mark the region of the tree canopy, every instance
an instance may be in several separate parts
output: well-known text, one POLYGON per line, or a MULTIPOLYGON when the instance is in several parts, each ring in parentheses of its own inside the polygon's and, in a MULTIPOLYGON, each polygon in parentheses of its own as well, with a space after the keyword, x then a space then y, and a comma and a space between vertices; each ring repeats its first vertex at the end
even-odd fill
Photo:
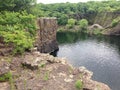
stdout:
POLYGON ((5 11, 3 10, 12 11, 20 11, 25 10, 29 11, 32 6, 36 4, 36 0, 0 0, 0 11, 5 11))
POLYGON ((68 24, 66 23, 68 19, 72 18, 76 19, 80 19, 87 18, 92 15, 95 15, 100 12, 113 12, 120 11, 120 1, 112 0, 108 0, 110 1, 100 1, 102 2, 95 1, 91 1, 84 3, 83 2, 77 3, 72 3, 66 2, 68 3, 63 3, 47 4, 43 4, 41 3, 37 4, 36 9, 37 12, 36 13, 37 16, 42 16, 57 17, 58 19, 58 24, 60 25, 64 25, 68 24))

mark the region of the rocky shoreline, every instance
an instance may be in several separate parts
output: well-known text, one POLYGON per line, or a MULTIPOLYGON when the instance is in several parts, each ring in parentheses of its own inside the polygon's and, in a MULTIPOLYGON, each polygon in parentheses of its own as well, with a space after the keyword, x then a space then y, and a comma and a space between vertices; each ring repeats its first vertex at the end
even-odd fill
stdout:
POLYGON ((3 56, 5 57, 0 56, 0 77, 4 77, 7 73, 11 73, 11 75, 8 75, 10 76, 4 79, 6 80, 0 81, 0 90, 110 90, 109 86, 106 85, 102 83, 95 81, 94 82, 91 78, 93 74, 90 70, 89 72, 85 67, 82 67, 76 68, 67 63, 67 59, 63 58, 54 57, 48 54, 43 54, 36 51, 31 53, 26 53, 25 55, 12 57, 3 56))

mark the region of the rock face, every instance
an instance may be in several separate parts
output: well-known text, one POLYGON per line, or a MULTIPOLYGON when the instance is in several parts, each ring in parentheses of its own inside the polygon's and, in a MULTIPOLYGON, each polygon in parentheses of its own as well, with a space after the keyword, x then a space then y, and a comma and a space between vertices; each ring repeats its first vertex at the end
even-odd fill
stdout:
POLYGON ((36 51, 32 54, 35 55, 35 57, 34 57, 30 55, 29 54, 25 56, 22 62, 22 65, 32 70, 37 70, 40 66, 45 65, 51 63, 51 64, 54 63, 59 63, 66 64, 66 62, 64 58, 59 59, 59 58, 53 56, 48 54, 42 54, 36 51), (37 55, 38 56, 36 56, 36 55, 37 55))
POLYGON ((108 28, 107 32, 103 33, 106 35, 120 35, 120 21, 116 26, 112 28, 108 28))
MULTIPOLYGON (((102 83, 95 81, 94 82, 91 78, 93 74, 92 72, 83 67, 76 68, 67 63, 67 59, 63 58, 54 57, 48 54, 43 54, 39 52, 36 51, 31 53, 26 53, 24 56, 20 57, 15 57, 11 58, 13 59, 10 64, 10 70, 12 74, 12 78, 14 82, 9 83, 7 82, 0 82, 0 90, 10 90, 11 84, 13 88, 14 86, 14 90, 78 90, 75 85, 78 80, 80 80, 82 84, 82 89, 80 90, 110 90, 110 88, 106 85, 102 83)), ((2 65, 4 64, 1 64, 2 67, 0 68, 4 68, 2 65)))
POLYGON ((117 25, 113 27, 112 25, 114 21, 114 20, 118 20, 120 16, 120 13, 118 12, 101 12, 103 13, 98 13, 94 19, 94 23, 97 23, 99 25, 95 25, 95 24, 90 27, 90 29, 93 29, 95 31, 91 33, 96 34, 97 32, 97 34, 112 35, 120 35, 120 23, 119 21, 117 25))
POLYGON ((9 72, 10 68, 9 70, 9 63, 3 60, 1 60, 0 63, 0 76, 1 76, 9 72))
POLYGON ((58 45, 56 39, 57 24, 57 22, 56 18, 39 18, 37 22, 38 23, 39 31, 38 29, 37 43, 38 50, 42 53, 49 53, 57 49, 58 49, 58 45))
POLYGON ((98 13, 95 18, 94 21, 94 23, 96 23, 104 27, 105 28, 110 25, 113 20, 114 19, 120 16, 120 13, 118 12, 101 12, 103 13, 98 13))

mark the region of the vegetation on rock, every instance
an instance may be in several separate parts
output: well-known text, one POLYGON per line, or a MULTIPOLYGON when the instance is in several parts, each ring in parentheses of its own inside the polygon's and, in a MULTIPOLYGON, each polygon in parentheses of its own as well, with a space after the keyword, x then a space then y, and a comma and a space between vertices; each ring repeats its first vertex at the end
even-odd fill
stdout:
POLYGON ((120 17, 118 18, 113 19, 112 23, 112 27, 115 27, 120 21, 120 17))
POLYGON ((75 83, 75 87, 79 90, 82 90, 83 88, 83 84, 81 80, 77 80, 75 83))
POLYGON ((29 14, 29 10, 32 8, 30 8, 34 0, 26 0, 21 2, 21 0, 5 0, 1 2, 0 3, 0 12, 1 10, 0 15, 0 37, 3 37, 4 39, 4 41, 6 45, 8 44, 12 45, 13 49, 14 47, 13 54, 19 53, 22 54, 25 50, 31 48, 33 45, 34 40, 36 33, 35 16, 31 14, 29 14), (21 7, 18 7, 19 6, 21 7))
POLYGON ((9 73, 6 73, 0 76, 0 82, 9 81, 11 80, 12 76, 11 72, 7 72, 9 73))
POLYGON ((36 18, 33 15, 29 14, 28 14, 25 12, 20 13, 16 12, 9 12, 3 11, 5 12, 1 12, 0 23, 1 23, 0 28, 0 36, 3 37, 4 37, 4 41, 6 44, 13 43, 14 51, 13 50, 14 55, 16 53, 22 53, 27 49, 31 48, 33 44, 35 34, 36 30, 35 32, 36 29, 34 19, 36 18))

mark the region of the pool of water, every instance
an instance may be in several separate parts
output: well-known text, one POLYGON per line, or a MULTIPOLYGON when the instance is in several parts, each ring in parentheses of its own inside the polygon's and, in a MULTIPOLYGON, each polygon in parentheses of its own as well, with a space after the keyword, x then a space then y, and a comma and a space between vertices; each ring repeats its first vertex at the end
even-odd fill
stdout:
POLYGON ((62 32, 57 34, 57 38, 59 43, 59 51, 57 52, 57 56, 60 57, 64 57, 68 58, 68 62, 72 64, 73 66, 77 67, 81 66, 85 66, 86 68, 94 73, 92 78, 95 80, 105 83, 110 86, 111 89, 114 90, 120 90, 120 36, 93 36, 87 35, 83 33, 77 32, 78 33, 72 32, 62 32))

